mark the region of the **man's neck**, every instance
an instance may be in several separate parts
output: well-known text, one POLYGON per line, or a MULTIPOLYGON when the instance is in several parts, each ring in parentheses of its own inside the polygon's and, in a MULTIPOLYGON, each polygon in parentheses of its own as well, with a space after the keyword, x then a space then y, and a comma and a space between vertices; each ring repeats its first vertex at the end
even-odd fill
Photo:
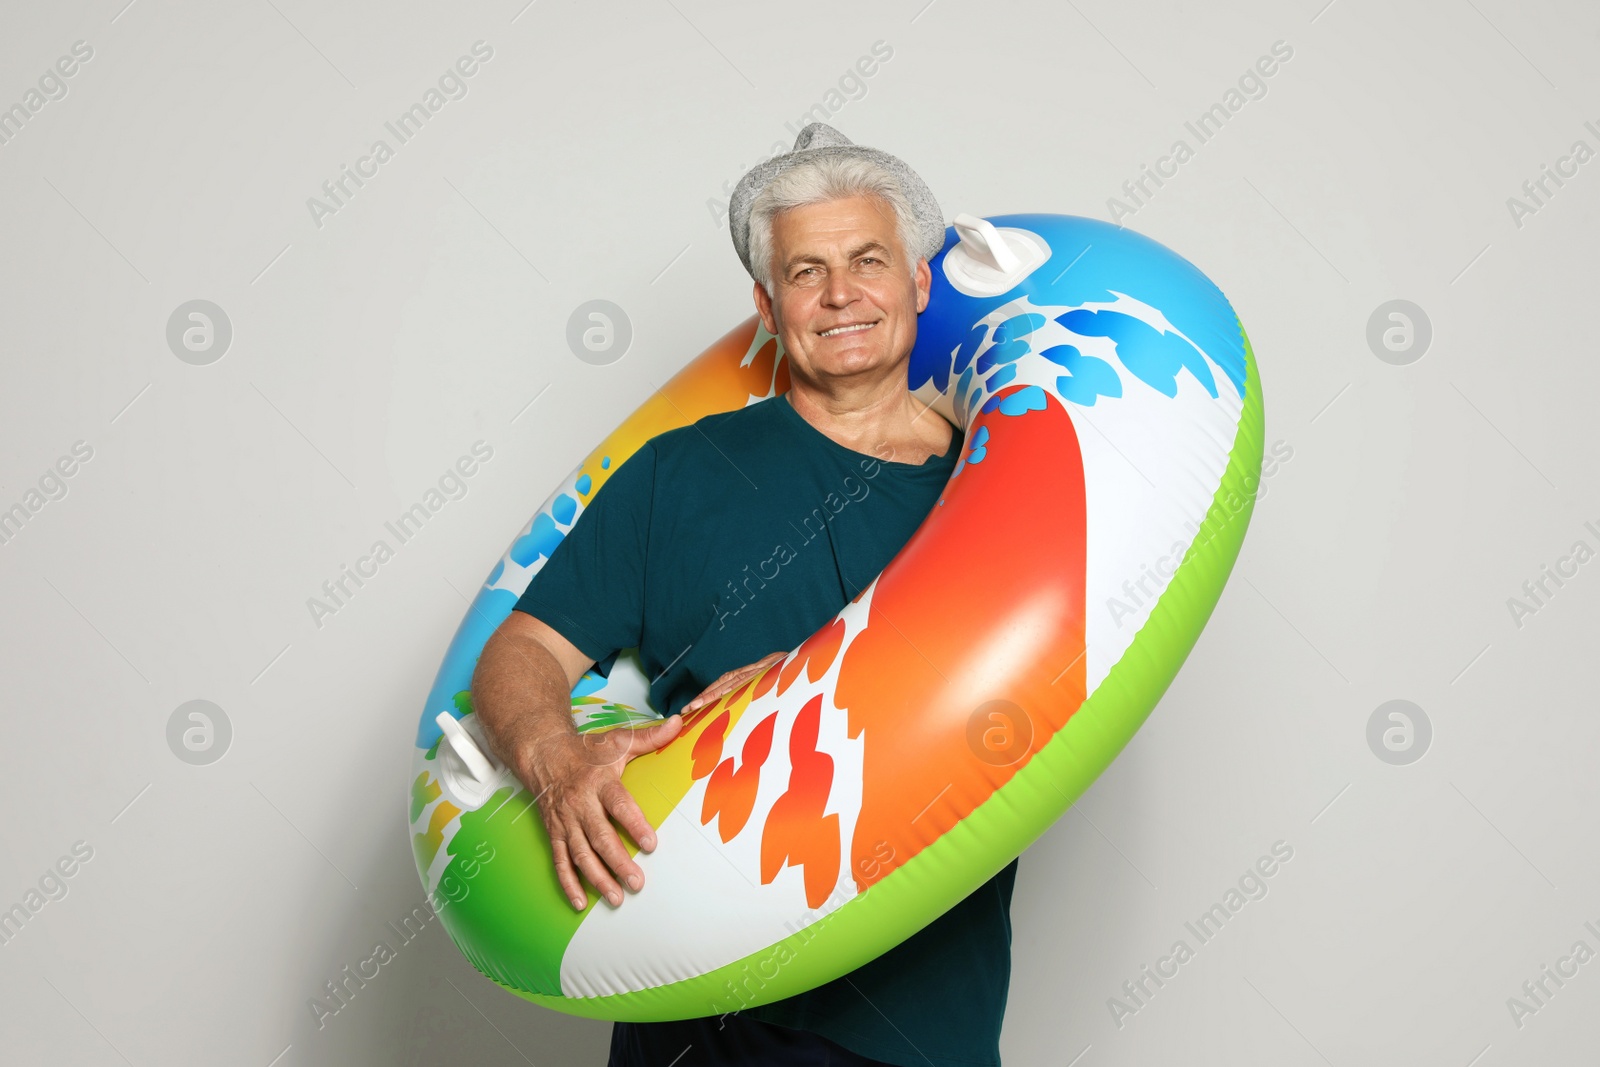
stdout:
POLYGON ((901 380, 831 392, 793 378, 786 398, 797 413, 824 435, 845 447, 882 460, 920 465, 932 457, 943 455, 949 448, 954 428, 940 415, 912 395, 901 380))

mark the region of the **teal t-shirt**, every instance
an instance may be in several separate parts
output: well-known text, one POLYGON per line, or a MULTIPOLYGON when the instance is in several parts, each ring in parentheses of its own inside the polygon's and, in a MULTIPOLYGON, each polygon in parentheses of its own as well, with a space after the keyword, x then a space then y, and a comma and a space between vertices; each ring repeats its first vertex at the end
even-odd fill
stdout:
MULTIPOLYGON (((961 452, 962 434, 954 429, 947 453, 919 465, 883 460, 842 446, 814 427, 781 395, 729 412, 717 413, 650 439, 609 477, 515 605, 560 632, 606 673, 619 650, 638 648, 654 707, 672 715, 724 673, 797 646, 828 621, 879 574, 936 504, 961 452)), ((1011 931, 1009 910, 1017 864, 1013 863, 909 939, 858 969, 811 991, 741 1012, 745 1016, 818 1033, 864 1056, 910 1067, 998 1067, 998 1041, 1009 984, 1011 931)))

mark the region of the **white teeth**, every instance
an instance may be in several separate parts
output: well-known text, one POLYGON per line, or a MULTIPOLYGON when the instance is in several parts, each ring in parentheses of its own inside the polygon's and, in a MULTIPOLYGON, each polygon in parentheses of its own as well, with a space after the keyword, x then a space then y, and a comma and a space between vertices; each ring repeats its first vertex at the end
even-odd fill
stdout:
POLYGON ((823 332, 821 336, 828 337, 847 332, 854 332, 872 328, 876 323, 862 324, 835 328, 823 332))

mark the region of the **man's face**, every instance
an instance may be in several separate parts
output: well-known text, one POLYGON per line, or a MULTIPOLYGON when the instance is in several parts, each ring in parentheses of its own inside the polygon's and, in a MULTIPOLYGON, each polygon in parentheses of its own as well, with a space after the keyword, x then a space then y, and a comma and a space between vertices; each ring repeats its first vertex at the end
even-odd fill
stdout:
POLYGON ((757 282, 753 293, 765 328, 780 338, 796 373, 817 382, 860 374, 886 374, 908 358, 916 336, 917 314, 927 307, 932 274, 924 260, 911 260, 898 239, 893 209, 882 198, 861 196, 784 210, 773 219, 773 297, 757 282))

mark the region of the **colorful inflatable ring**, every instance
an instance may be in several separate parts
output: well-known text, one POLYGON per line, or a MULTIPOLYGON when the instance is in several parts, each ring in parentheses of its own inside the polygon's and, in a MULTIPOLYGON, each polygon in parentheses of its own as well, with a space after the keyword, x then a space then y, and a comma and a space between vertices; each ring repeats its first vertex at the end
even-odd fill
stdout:
MULTIPOLYGON (((1134 735, 1180 667, 1217 602, 1245 534, 1261 469, 1263 408, 1258 370, 1240 322, 1221 291, 1192 265, 1153 240, 1094 219, 1028 213, 985 220, 959 215, 932 267, 933 287, 909 364, 909 387, 963 429, 965 447, 937 505, 877 580, 779 664, 692 717, 671 745, 629 763, 622 780, 659 833, 657 849, 635 853, 648 881, 615 909, 595 895, 579 914, 560 890, 533 797, 489 758, 470 707, 469 680, 481 647, 610 473, 652 435, 783 392, 789 383, 779 343, 753 317, 716 342, 621 423, 544 504, 488 577, 451 643, 421 718, 409 811, 418 869, 452 939, 476 968, 522 998, 571 1014, 639 1022, 711 1015, 787 997, 847 973, 909 937, 998 872, 1058 819, 1134 735)), ((573 691, 573 715, 580 732, 656 719, 636 659, 622 654, 604 680, 591 671, 573 691)))

